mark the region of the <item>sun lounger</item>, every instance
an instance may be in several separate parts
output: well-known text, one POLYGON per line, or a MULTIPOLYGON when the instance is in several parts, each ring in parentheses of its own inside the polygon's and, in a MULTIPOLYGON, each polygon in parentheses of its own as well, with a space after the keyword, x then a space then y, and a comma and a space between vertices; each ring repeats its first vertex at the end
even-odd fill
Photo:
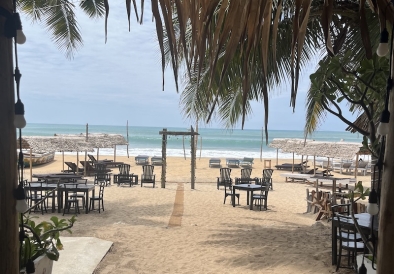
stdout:
POLYGON ((280 174, 280 176, 285 177, 285 182, 289 182, 300 181, 306 182, 312 180, 311 177, 314 175, 312 174, 308 174, 290 173, 284 173, 280 174))
POLYGON ((151 156, 151 161, 152 165, 161 165, 163 164, 163 160, 162 157, 157 156, 153 156, 152 158, 151 156))
POLYGON ((209 163, 209 167, 216 167, 220 168, 221 166, 221 160, 218 158, 210 158, 209 163))
POLYGON ((139 155, 135 157, 136 164, 139 165, 145 165, 149 164, 149 156, 145 155, 139 155))
POLYGON ((287 170, 292 171, 292 170, 296 171, 300 171, 304 168, 302 164, 293 164, 286 163, 279 165, 275 165, 275 168, 279 170, 287 170))
POLYGON ((235 158, 226 158, 226 165, 229 167, 239 167, 240 163, 240 160, 235 158))
POLYGON ((240 166, 245 167, 252 167, 253 163, 254 158, 253 160, 253 158, 244 157, 240 162, 240 166))

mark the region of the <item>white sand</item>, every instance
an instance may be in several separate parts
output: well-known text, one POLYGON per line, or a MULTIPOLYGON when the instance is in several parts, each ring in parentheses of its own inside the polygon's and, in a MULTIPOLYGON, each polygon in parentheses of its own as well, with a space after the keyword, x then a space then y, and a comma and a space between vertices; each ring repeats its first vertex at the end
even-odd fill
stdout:
MULTIPOLYGON (((306 214, 306 188, 313 189, 311 185, 300 183, 286 183, 279 170, 275 170, 273 176, 274 190, 269 192, 268 211, 250 210, 246 203, 246 192, 240 192, 240 206, 232 207, 229 198, 223 205, 224 191, 216 189, 216 178, 219 174, 219 168, 208 168, 208 159, 197 159, 196 180, 196 188, 191 191, 190 178, 190 159, 172 157, 168 159, 166 188, 160 188, 161 167, 155 167, 156 189, 148 186, 118 187, 113 185, 105 189, 105 211, 78 215, 72 234, 64 233, 63 237, 90 236, 114 242, 113 247, 96 269, 96 273, 269 273, 277 274, 288 273, 334 273, 335 269, 331 264, 331 229, 326 220, 315 223, 316 214, 306 214)), ((54 163, 32 169, 34 173, 59 172, 62 168, 62 157, 57 155, 54 163)), ((134 164, 134 157, 117 157, 116 161, 123 161, 131 164, 131 171, 140 175, 143 168, 134 164)), ((252 177, 261 177, 263 162, 257 159, 253 167, 252 177)), ((232 168, 232 178, 240 177, 240 169, 232 168)), ((36 214, 41 219, 48 219, 53 215, 62 216, 57 213, 49 213, 43 216, 36 214)), ((357 177, 368 186, 370 180, 369 176, 357 177)), ((76 161, 76 156, 66 156, 66 161, 76 161)), ((352 273, 341 269, 338 273, 352 273)), ((273 158, 272 167, 277 162, 273 158)))

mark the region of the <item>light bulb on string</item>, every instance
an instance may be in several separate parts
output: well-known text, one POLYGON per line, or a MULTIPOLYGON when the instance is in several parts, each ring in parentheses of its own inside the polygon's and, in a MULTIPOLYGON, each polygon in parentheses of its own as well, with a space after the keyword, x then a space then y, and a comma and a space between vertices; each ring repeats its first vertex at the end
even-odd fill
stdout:
POLYGON ((26 125, 26 121, 24 117, 24 112, 25 114, 24 107, 24 106, 20 99, 19 98, 15 104, 15 109, 14 124, 16 128, 24 128, 26 125))
POLYGON ((16 204, 16 208, 17 212, 22 213, 26 212, 29 208, 26 202, 26 197, 24 189, 22 183, 20 183, 17 188, 17 189, 14 190, 14 196, 17 201, 16 204))
POLYGON ((384 28, 381 33, 379 46, 378 47, 376 52, 378 56, 382 57, 386 55, 389 51, 389 47, 388 42, 389 38, 389 34, 386 28, 384 28))
POLYGON ((367 212, 371 215, 377 215, 379 211, 379 208, 377 203, 378 201, 377 193, 375 189, 372 189, 372 190, 369 195, 369 203, 367 207, 367 212))

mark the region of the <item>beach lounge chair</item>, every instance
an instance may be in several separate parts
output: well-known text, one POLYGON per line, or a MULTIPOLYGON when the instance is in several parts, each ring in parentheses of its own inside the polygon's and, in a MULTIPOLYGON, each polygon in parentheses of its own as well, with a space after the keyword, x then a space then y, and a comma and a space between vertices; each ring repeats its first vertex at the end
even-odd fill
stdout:
POLYGON ((106 160, 108 159, 102 160, 96 160, 96 159, 93 155, 89 154, 88 155, 88 156, 90 160, 93 165, 93 166, 97 164, 105 164, 107 168, 108 167, 117 167, 121 164, 123 164, 123 162, 115 162, 112 160, 106 160))
POLYGON ((154 165, 162 165, 163 163, 163 158, 158 156, 155 156, 151 157, 151 164, 154 165))
POLYGON ((226 165, 229 167, 236 167, 238 168, 240 164, 240 160, 235 158, 226 158, 226 165))
POLYGON ((240 163, 240 166, 245 167, 252 167, 254 159, 252 158, 245 157, 240 161, 239 165, 240 163))
POLYGON ((304 162, 297 164, 286 163, 279 165, 275 165, 275 168, 279 170, 288 170, 293 171, 291 170, 298 171, 302 171, 303 169, 309 167, 307 166, 306 165, 307 161, 304 161, 304 162))
POLYGON ((68 169, 67 170, 63 170, 63 172, 67 173, 71 173, 71 172, 75 174, 76 173, 83 173, 84 169, 82 168, 78 168, 76 164, 72 162, 63 162, 67 165, 68 169))
POLYGON ((209 167, 216 167, 220 168, 221 166, 221 162, 220 158, 210 158, 209 163, 209 167))
MULTIPOLYGON (((360 160, 359 162, 358 160, 357 173, 361 173, 365 176, 368 170, 368 169, 367 165, 368 167, 369 162, 367 161, 360 160)), ((356 168, 355 164, 353 165, 349 168, 349 172, 354 172, 355 168, 356 168)))
POLYGON ((352 163, 350 162, 344 162, 346 163, 342 163, 340 169, 340 173, 342 174, 343 172, 347 172, 345 173, 349 172, 350 168, 352 167, 352 163))
POLYGON ((91 162, 94 164, 101 162, 111 162, 114 160, 109 160, 105 159, 103 160, 98 160, 100 161, 96 160, 96 159, 93 155, 89 154, 88 155, 88 156, 91 162))
POLYGON ((251 177, 252 169, 250 168, 243 168, 245 169, 241 169, 241 177, 239 178, 235 178, 235 183, 238 184, 245 184, 243 183, 249 184, 251 182, 250 177, 251 177))
POLYGON ((230 176, 231 174, 231 169, 229 168, 220 168, 220 175, 221 176, 217 177, 217 189, 219 189, 219 186, 225 186, 225 183, 232 183, 232 180, 230 176))
MULTIPOLYGON (((88 161, 80 161, 81 165, 86 169, 86 175, 89 176, 95 175, 97 171, 96 167, 95 167, 88 161)), ((105 170, 107 173, 112 171, 111 170, 111 169, 106 168, 105 170)))
POLYGON ((142 187, 144 183, 149 183, 153 184, 153 189, 155 186, 155 174, 153 174, 154 168, 154 166, 152 165, 145 165, 141 167, 143 168, 143 173, 141 176, 141 187, 142 187))
POLYGON ((135 161, 137 165, 148 165, 149 163, 149 156, 145 155, 139 155, 135 157, 135 161))
POLYGON ((115 174, 114 177, 114 184, 116 184, 119 186, 123 184, 127 184, 131 187, 134 183, 134 178, 137 176, 132 173, 130 175, 130 165, 128 164, 123 164, 119 166, 119 174, 115 174))

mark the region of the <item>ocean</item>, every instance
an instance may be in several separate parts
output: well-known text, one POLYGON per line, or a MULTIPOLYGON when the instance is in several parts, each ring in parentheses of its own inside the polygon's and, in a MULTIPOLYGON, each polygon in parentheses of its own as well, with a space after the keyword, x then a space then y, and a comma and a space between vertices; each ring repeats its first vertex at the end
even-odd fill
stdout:
MULTIPOLYGON (((236 129, 232 130, 208 128, 200 128, 199 131, 197 151, 197 157, 239 158, 248 157, 259 159, 262 150, 262 158, 276 158, 277 149, 268 147, 273 138, 303 138, 303 131, 281 130, 271 130, 268 134, 268 146, 266 143, 264 135, 262 138, 262 130, 244 129, 246 130, 236 129)), ((161 155, 162 136, 158 133, 164 128, 154 127, 146 127, 128 126, 129 155, 134 156, 138 155, 159 156, 161 155)), ((22 135, 27 136, 52 136, 55 134, 86 134, 86 125, 58 124, 39 124, 29 123, 22 131, 22 135)), ((342 140, 348 142, 359 142, 361 146, 362 139, 361 135, 343 131, 318 131, 307 138, 319 141, 331 141, 336 142, 342 140)), ((167 156, 171 156, 190 157, 190 136, 169 136, 167 144, 167 156)), ((127 139, 127 126, 95 125, 89 125, 87 130, 91 133, 121 134, 127 139)), ((116 148, 116 155, 121 156, 127 156, 127 146, 118 145, 116 148)), ((114 155, 114 148, 100 148, 99 155, 114 155)), ((289 159, 293 157, 293 153, 284 153, 279 150, 278 158, 285 159, 289 159)), ((177 128, 167 128, 167 131, 190 131, 190 128, 177 128)), ((301 155, 295 155, 296 158, 301 158, 301 155)))

